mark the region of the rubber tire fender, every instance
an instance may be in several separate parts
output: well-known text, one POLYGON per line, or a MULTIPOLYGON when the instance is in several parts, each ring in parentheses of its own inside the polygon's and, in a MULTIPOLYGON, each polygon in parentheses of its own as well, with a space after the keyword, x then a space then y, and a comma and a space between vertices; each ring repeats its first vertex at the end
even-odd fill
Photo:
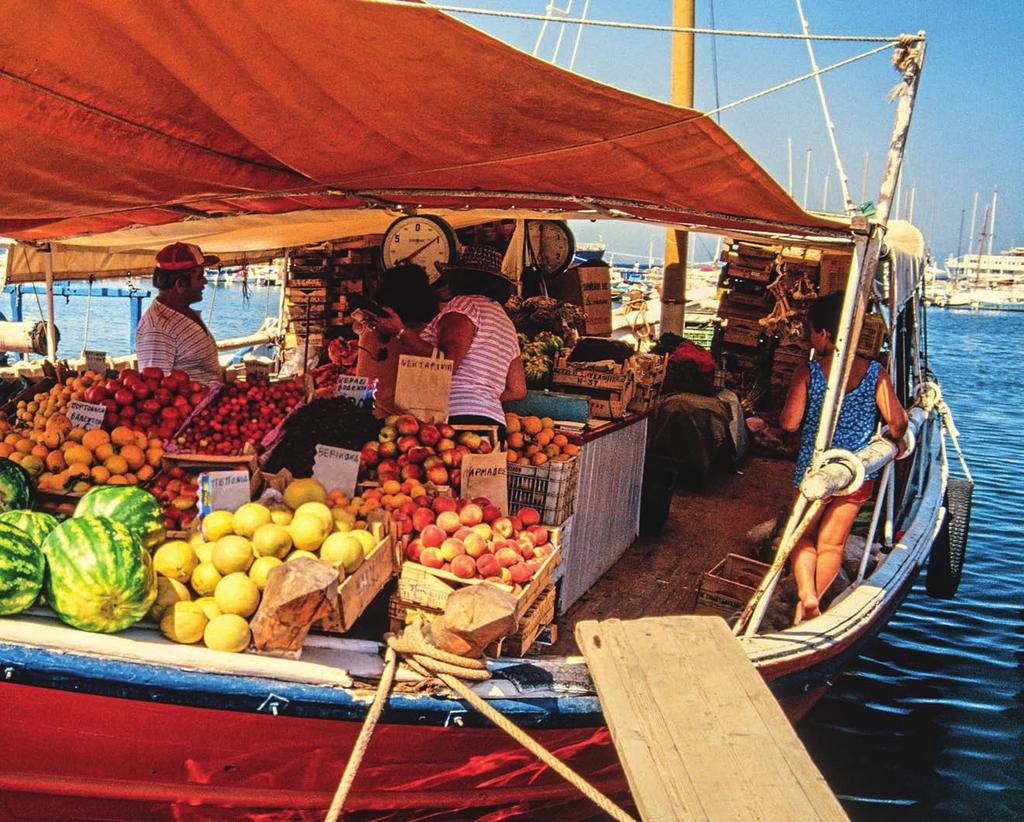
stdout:
POLYGON ((954 597, 958 589, 964 563, 972 505, 973 481, 951 477, 948 481, 945 499, 946 514, 930 551, 926 584, 928 594, 933 598, 950 599, 954 597))

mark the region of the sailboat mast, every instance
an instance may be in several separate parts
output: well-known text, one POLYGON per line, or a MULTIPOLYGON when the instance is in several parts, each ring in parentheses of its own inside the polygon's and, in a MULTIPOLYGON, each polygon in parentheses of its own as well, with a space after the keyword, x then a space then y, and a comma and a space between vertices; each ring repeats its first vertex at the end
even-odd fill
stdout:
MULTIPOLYGON (((663 271, 660 326, 661 333, 671 332, 681 335, 685 325, 686 272, 688 255, 688 232, 670 228, 666 233, 665 261, 663 271)), ((694 0, 673 0, 673 27, 690 31, 672 33, 672 67, 671 100, 673 105, 692 108, 694 103, 694 34, 692 30, 695 25, 694 0)))
POLYGON ((991 257, 993 253, 993 244, 995 233, 995 220, 998 189, 993 190, 993 196, 991 206, 988 240, 988 247, 987 252, 989 257, 991 257))

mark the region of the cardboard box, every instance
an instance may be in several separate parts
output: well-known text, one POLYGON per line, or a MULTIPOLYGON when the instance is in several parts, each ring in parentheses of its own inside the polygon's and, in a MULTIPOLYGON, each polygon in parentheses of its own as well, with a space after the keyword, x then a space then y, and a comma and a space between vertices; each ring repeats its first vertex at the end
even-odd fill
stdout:
POLYGON ((610 270, 608 264, 602 261, 591 261, 585 264, 571 267, 551 284, 550 293, 552 297, 582 307, 585 318, 585 334, 606 335, 612 332, 612 316, 610 270))

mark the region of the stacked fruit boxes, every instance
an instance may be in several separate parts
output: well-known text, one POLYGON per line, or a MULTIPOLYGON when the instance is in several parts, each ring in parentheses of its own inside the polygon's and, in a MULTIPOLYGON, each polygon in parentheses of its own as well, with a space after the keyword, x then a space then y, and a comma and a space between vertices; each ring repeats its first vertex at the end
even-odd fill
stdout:
POLYGON ((621 364, 612 361, 598 362, 570 362, 571 351, 563 350, 558 354, 552 376, 552 382, 554 386, 587 396, 590 404, 590 416, 603 419, 618 419, 626 416, 637 387, 635 357, 631 357, 621 364))
POLYGON ((756 387, 764 382, 766 358, 770 356, 770 347, 764 337, 759 320, 770 312, 776 300, 767 287, 774 278, 777 256, 777 247, 740 242, 725 244, 720 260, 726 263, 721 272, 719 284, 725 291, 719 305, 720 330, 718 334, 717 348, 725 373, 725 387, 744 390, 756 387))

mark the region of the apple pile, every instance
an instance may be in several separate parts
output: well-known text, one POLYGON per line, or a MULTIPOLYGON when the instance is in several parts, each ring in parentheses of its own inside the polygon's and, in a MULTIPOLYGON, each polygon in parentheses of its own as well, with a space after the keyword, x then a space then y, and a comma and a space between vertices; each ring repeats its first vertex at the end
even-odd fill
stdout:
POLYGON ((258 446, 265 436, 282 422, 286 416, 305 401, 305 387, 301 379, 291 381, 274 383, 264 381, 236 382, 224 387, 211 403, 197 412, 188 425, 175 439, 174 443, 180 452, 216 455, 239 455, 245 452, 247 445, 258 446))
POLYGON ((109 432, 120 425, 144 432, 149 436, 167 438, 171 437, 194 407, 206 397, 207 389, 200 383, 191 379, 185 371, 171 370, 167 375, 159 367, 147 367, 140 370, 126 368, 121 370, 116 378, 108 378, 89 387, 82 398, 85 402, 104 405, 106 409, 103 426, 109 432))
POLYGON ((198 487, 196 477, 178 466, 172 466, 156 475, 148 489, 157 499, 161 506, 165 519, 165 526, 168 531, 187 530, 198 513, 198 487))
POLYGON ((404 527, 407 517, 414 535, 404 551, 406 559, 429 568, 447 571, 462 579, 480 578, 487 581, 513 586, 514 594, 535 575, 545 560, 557 549, 551 543, 549 529, 539 523, 540 515, 534 508, 521 508, 512 516, 503 516, 500 510, 483 497, 472 501, 437 496, 431 500, 427 497, 418 497, 411 508, 405 505, 400 513, 391 515, 404 527))
POLYGON ((376 440, 369 441, 361 449, 361 478, 380 482, 399 481, 429 482, 438 486, 451 486, 454 490, 460 487, 460 467, 463 456, 468 453, 490 454, 493 446, 489 439, 471 431, 456 431, 451 425, 422 423, 410 414, 386 418, 376 440))

